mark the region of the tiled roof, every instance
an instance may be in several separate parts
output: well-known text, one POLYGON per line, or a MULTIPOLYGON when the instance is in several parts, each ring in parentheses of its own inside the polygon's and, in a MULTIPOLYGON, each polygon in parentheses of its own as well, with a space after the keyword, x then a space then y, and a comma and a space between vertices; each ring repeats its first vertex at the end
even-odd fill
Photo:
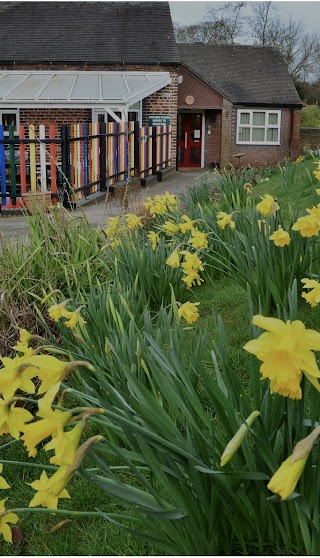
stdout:
POLYGON ((35 1, 23 2, 12 1, 10 2, 0 2, 0 63, 57 63, 120 64, 176 64, 180 61, 175 41, 170 11, 169 2, 73 2, 39 2, 35 1))
POLYGON ((288 70, 280 53, 269 47, 244 46, 238 45, 178 44, 179 52, 182 64, 188 68, 218 92, 236 104, 294 105, 303 105, 300 99, 288 70))

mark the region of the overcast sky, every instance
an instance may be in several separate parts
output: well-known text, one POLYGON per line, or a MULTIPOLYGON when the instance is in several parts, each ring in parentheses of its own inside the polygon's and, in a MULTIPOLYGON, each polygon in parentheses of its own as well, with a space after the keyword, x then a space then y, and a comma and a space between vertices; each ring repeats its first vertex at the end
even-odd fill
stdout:
MULTIPOLYGON (((301 19, 309 31, 320 31, 320 1, 274 1, 279 10, 279 14, 285 18, 292 15, 294 19, 301 19)), ((204 18, 208 9, 214 8, 217 2, 211 1, 171 1, 170 4, 172 18, 174 23, 186 25, 198 22, 204 18)), ((246 14, 250 15, 250 9, 253 2, 248 1, 246 4, 246 14)))

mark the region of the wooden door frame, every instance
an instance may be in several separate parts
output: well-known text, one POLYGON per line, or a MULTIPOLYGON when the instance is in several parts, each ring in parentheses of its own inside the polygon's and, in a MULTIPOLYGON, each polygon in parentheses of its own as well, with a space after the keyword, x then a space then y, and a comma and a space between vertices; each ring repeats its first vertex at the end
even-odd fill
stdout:
MULTIPOLYGON (((195 169, 198 168, 204 168, 204 158, 205 148, 204 150, 205 142, 205 109, 189 110, 183 109, 179 110, 178 108, 177 115, 177 143, 176 141, 177 149, 177 160, 176 169, 179 170, 178 161, 178 118, 179 114, 201 114, 202 116, 201 127, 202 125, 201 134, 201 163, 200 167, 194 167, 195 169)), ((179 167, 182 168, 183 170, 183 167, 179 167)))

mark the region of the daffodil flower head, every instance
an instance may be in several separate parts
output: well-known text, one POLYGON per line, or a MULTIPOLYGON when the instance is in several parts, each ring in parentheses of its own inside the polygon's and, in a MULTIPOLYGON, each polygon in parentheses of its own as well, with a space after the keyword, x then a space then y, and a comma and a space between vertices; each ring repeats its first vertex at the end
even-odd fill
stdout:
POLYGON ((315 307, 320 301, 320 284, 318 281, 311 279, 305 278, 300 281, 304 284, 303 288, 306 289, 311 289, 311 291, 307 293, 302 293, 302 297, 309 303, 311 307, 315 307))
POLYGON ((245 421, 245 423, 241 425, 237 432, 229 442, 226 447, 221 457, 220 467, 222 467, 230 461, 240 447, 242 443, 247 435, 249 431, 249 427, 253 424, 254 420, 261 414, 257 411, 253 411, 245 421))
POLYGON ((221 211, 217 213, 217 224, 223 231, 227 225, 230 226, 231 230, 235 228, 235 224, 233 220, 232 219, 233 213, 229 215, 225 212, 221 211))
POLYGON ((80 314, 80 309, 79 309, 75 311, 69 311, 64 314, 64 317, 68 319, 64 322, 65 326, 70 329, 75 329, 78 324, 83 325, 87 323, 82 317, 80 314))
POLYGON ((189 301, 185 302, 187 303, 182 304, 178 310, 178 316, 185 319, 187 323, 191 324, 195 322, 199 317, 199 314, 197 306, 201 303, 193 303, 189 301))
POLYGON ((152 249, 154 251, 156 250, 157 244, 159 241, 159 234, 154 231, 151 231, 147 234, 147 238, 150 240, 152 249))
POLYGON ((262 198, 262 196, 260 196, 261 200, 263 200, 256 205, 256 210, 258 211, 265 217, 272 215, 275 216, 276 212, 280 209, 279 205, 275 199, 274 198, 274 197, 269 194, 265 194, 262 198))
MULTIPOLYGON (((10 486, 5 479, 1 476, 0 477, 0 490, 9 489, 10 489, 10 486)), ((3 469, 3 464, 0 464, 0 473, 2 473, 3 469)))
POLYGON ((183 215, 181 218, 183 222, 179 223, 179 227, 182 234, 184 234, 188 231, 192 231, 194 227, 196 220, 191 220, 187 215, 183 215))
POLYGON ((317 390, 320 391, 320 385, 317 379, 320 373, 313 350, 320 351, 320 333, 310 329, 306 329, 302 321, 290 321, 284 322, 278 319, 255 315, 253 319, 253 324, 267 331, 258 338, 245 343, 244 349, 253 354, 262 362, 260 369, 262 377, 270 380, 270 391, 294 399, 301 399, 302 394, 300 385, 303 373, 317 390))
POLYGON ((53 435, 56 435, 58 431, 64 427, 72 419, 73 415, 71 411, 51 410, 50 414, 47 414, 47 418, 46 418, 33 422, 22 427, 23 435, 21 438, 28 452, 29 457, 35 457, 37 453, 36 447, 40 442, 53 435))
POLYGON ((64 498, 71 498, 65 487, 69 481, 71 477, 68 473, 69 466, 65 466, 58 469, 52 477, 48 478, 45 471, 42 472, 40 479, 28 484, 37 492, 30 502, 28 507, 38 507, 36 506, 46 507, 52 509, 57 509, 58 505, 58 500, 64 498))
POLYGON ((85 418, 83 420, 77 423, 72 429, 67 432, 65 432, 61 429, 53 436, 51 441, 44 446, 45 451, 55 450, 55 455, 50 458, 50 463, 61 466, 74 464, 76 456, 76 451, 79 445, 86 422, 85 418))
POLYGON ((300 231, 301 237, 310 237, 318 235, 320 228, 320 224, 319 220, 315 217, 311 215, 301 216, 303 217, 298 218, 297 222, 292 226, 292 230, 296 231, 300 231))
POLYGON ((17 523, 19 519, 17 515, 9 512, 7 513, 5 509, 5 503, 7 499, 4 499, 0 501, 0 533, 3 537, 6 542, 12 543, 12 535, 11 530, 8 524, 8 523, 15 524, 17 523))
MULTIPOLYGON (((0 392, 2 392, 4 399, 8 399, 12 398, 17 390, 20 390, 30 394, 35 393, 35 386, 31 379, 36 377, 38 372, 37 368, 32 365, 31 358, 27 352, 22 356, 17 356, 13 358, 6 357, 2 357, 1 360, 4 366, 0 371, 0 392)), ((30 349, 32 356, 34 351, 30 349)))
POLYGON ((167 265, 173 268, 179 268, 180 266, 180 261, 179 252, 177 251, 175 251, 167 258, 166 263, 167 265))
POLYGON ((287 458, 281 465, 270 480, 267 486, 269 490, 280 496, 282 500, 288 498, 295 489, 301 475, 304 469, 307 460, 320 433, 320 427, 317 427, 304 439, 297 443, 293 451, 292 455, 287 458))
POLYGON ((63 301, 63 302, 59 304, 55 304, 49 307, 48 312, 49 317, 56 322, 57 322, 64 316, 67 311, 65 307, 66 307, 67 301, 63 301))
POLYGON ((29 355, 33 353, 33 349, 29 348, 29 343, 33 336, 31 333, 30 333, 25 329, 20 329, 19 332, 19 340, 17 344, 12 347, 15 350, 24 354, 28 354, 29 355))
POLYGON ((203 249, 207 247, 208 247, 208 245, 207 234, 206 234, 199 230, 194 228, 191 232, 191 237, 190 237, 188 242, 196 249, 203 249))
POLYGON ((16 407, 16 402, 11 400, 6 400, 0 399, 0 436, 9 433, 14 439, 19 439, 20 433, 25 428, 25 423, 29 422, 33 419, 33 415, 28 411, 21 407, 16 407))
POLYGON ((179 232, 179 226, 174 223, 171 221, 167 220, 162 226, 161 228, 168 236, 172 236, 179 232))
POLYGON ((202 284, 200 283, 205 281, 200 277, 199 273, 194 270, 192 270, 186 274, 182 279, 182 281, 186 284, 187 288, 191 288, 193 286, 197 284, 199 286, 202 284))
POLYGON ((126 213, 124 217, 128 228, 132 230, 143 226, 141 219, 141 217, 140 217, 135 214, 126 213))
POLYGON ((186 274, 190 273, 191 271, 195 271, 199 272, 204 270, 203 264, 202 260, 198 257, 197 253, 192 253, 186 250, 180 252, 180 254, 184 255, 185 257, 185 262, 182 263, 181 266, 186 274))
POLYGON ((279 229, 269 236, 269 239, 274 241, 275 246, 279 247, 283 247, 289 245, 291 241, 290 237, 288 232, 284 231, 282 227, 279 227, 279 229))

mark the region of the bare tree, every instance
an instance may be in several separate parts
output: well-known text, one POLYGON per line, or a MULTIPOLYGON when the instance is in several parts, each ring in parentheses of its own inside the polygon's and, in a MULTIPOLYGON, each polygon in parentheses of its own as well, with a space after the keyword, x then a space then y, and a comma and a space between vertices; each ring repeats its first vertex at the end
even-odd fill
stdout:
POLYGON ((208 11, 205 20, 195 24, 184 26, 175 25, 175 34, 177 42, 182 43, 192 43, 197 42, 215 44, 233 44, 241 32, 243 23, 241 16, 241 10, 245 2, 228 2, 208 11))
POLYGON ((294 79, 306 79, 311 73, 315 74, 319 67, 320 45, 320 36, 316 33, 306 33, 304 26, 301 20, 294 20, 290 17, 289 19, 285 20, 280 19, 276 4, 269 1, 267 2, 252 3, 253 16, 250 18, 251 32, 254 44, 273 47, 280 51, 285 61, 289 71, 294 79))

